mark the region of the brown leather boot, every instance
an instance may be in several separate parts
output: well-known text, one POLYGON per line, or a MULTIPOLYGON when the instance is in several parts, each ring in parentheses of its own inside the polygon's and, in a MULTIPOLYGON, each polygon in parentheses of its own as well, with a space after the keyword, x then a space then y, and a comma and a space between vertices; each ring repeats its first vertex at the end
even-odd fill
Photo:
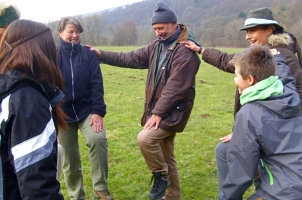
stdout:
POLYGON ((113 196, 110 194, 108 190, 106 191, 98 191, 94 190, 94 193, 97 198, 98 196, 100 200, 114 200, 113 196))

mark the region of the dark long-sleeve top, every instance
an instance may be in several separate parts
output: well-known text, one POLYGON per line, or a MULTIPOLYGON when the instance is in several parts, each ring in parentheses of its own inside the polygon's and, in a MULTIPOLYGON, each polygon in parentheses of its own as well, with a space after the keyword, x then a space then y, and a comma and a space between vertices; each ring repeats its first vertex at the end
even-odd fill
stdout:
POLYGON ((0 131, 1 135, 1 155, 2 165, 3 183, 0 184, 3 189, 4 196, 0 198, 6 200, 60 200, 64 197, 59 193, 60 185, 56 179, 57 165, 57 149, 56 130, 52 114, 53 106, 63 99, 63 95, 57 95, 52 98, 40 84, 31 79, 25 78, 15 75, 10 75, 0 74, 0 89, 1 111, 0 115, 1 127, 0 131), (55 98, 56 102, 52 102, 55 98))
POLYGON ((104 100, 104 93, 102 73, 100 68, 98 59, 96 54, 85 47, 83 47, 79 44, 72 44, 64 41, 60 39, 59 47, 58 64, 63 76, 64 80, 64 91, 65 95, 64 99, 63 108, 64 112, 71 118, 67 119, 68 123, 76 122, 81 120, 87 117, 91 113, 100 115, 100 116, 104 117, 106 113, 106 106, 104 100), (84 53, 88 58, 84 58, 84 53), (82 51, 86 51, 83 53, 82 51))

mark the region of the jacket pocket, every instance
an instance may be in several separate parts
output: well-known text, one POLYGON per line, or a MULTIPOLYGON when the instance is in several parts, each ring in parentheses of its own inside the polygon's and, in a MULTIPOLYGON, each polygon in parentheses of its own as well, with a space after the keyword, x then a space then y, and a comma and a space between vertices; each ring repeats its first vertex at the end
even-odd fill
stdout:
POLYGON ((193 106, 193 104, 191 103, 185 102, 183 101, 179 103, 175 107, 166 117, 162 119, 161 124, 168 127, 172 128, 174 131, 179 132, 183 131, 188 120, 193 106))
POLYGON ((274 183, 273 175, 272 174, 267 165, 263 159, 260 159, 260 161, 261 167, 265 174, 262 175, 264 176, 268 176, 269 180, 269 184, 271 187, 274 183))

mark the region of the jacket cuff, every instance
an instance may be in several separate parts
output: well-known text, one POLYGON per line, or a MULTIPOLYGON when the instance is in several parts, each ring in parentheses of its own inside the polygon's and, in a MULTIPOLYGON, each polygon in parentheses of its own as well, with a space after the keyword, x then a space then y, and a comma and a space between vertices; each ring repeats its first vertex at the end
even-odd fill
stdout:
POLYGON ((154 108, 151 112, 151 113, 156 115, 162 118, 162 119, 168 115, 160 114, 157 112, 156 111, 154 108))
POLYGON ((92 114, 97 114, 104 118, 106 114, 107 113, 96 111, 92 111, 92 114))
POLYGON ((99 59, 100 62, 104 61, 106 56, 105 55, 105 51, 101 50, 100 49, 101 55, 101 59, 99 59))

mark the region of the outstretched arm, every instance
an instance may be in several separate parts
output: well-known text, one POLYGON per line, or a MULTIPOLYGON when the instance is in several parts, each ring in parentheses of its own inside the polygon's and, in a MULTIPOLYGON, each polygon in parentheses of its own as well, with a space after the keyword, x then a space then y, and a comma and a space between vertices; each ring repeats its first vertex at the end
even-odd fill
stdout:
POLYGON ((122 67, 127 68, 144 69, 148 68, 150 53, 154 47, 154 43, 150 43, 150 44, 145 46, 145 47, 129 52, 123 53, 125 52, 115 52, 98 50, 98 49, 92 46, 88 45, 83 45, 86 47, 97 54, 98 58, 102 63, 114 66, 122 67))

